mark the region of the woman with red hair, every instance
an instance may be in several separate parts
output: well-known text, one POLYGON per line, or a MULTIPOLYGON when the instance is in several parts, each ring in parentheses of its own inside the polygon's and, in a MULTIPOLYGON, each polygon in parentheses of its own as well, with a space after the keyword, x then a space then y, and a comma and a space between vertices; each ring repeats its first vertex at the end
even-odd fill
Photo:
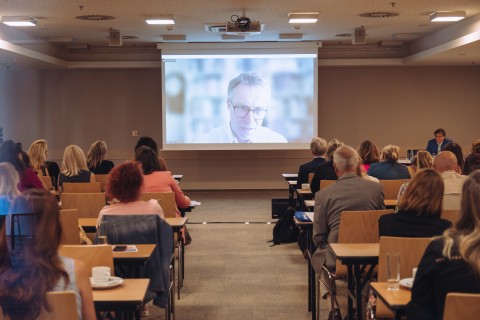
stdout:
POLYGON ((144 214, 157 214, 164 220, 164 214, 157 200, 141 201, 140 196, 143 186, 143 175, 139 166, 135 163, 130 161, 116 167, 112 169, 107 182, 106 191, 107 197, 112 199, 112 204, 104 207, 100 212, 97 222, 98 225, 104 216, 102 215, 121 215, 144 214))

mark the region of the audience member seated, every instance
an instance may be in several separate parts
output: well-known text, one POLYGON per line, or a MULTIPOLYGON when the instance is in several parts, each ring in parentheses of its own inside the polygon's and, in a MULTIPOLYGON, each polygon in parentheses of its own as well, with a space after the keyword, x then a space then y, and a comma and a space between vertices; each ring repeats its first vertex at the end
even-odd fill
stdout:
POLYGON ((0 147, 0 162, 8 162, 14 166, 19 175, 19 181, 18 187, 19 191, 23 191, 32 188, 43 188, 43 185, 41 181, 38 177, 35 171, 31 168, 26 166, 23 161, 22 152, 20 145, 15 143, 11 140, 5 140, 0 147))
POLYGON ((87 153, 87 165, 89 170, 95 174, 107 174, 111 171, 114 166, 113 162, 109 160, 106 160, 107 150, 107 146, 106 142, 101 140, 96 140, 91 146, 87 153))
POLYGON ((337 180, 338 178, 336 173, 334 169, 333 160, 333 155, 335 151, 339 146, 343 145, 343 142, 337 139, 333 139, 328 143, 327 148, 327 161, 317 167, 314 172, 314 175, 310 184, 310 188, 312 193, 317 193, 320 189, 320 180, 337 180))
MULTIPOLYGON (((414 176, 420 169, 432 168, 433 164, 433 158, 429 152, 423 150, 419 150, 416 154, 411 160, 411 166, 414 176)), ((406 182, 400 187, 397 199, 400 200, 410 182, 406 182)))
POLYGON ((480 265, 479 261, 480 251, 480 206, 480 170, 471 174, 463 185, 461 205, 459 218, 452 228, 447 230, 441 238, 434 239, 427 248, 419 264, 412 290, 412 297, 407 307, 406 315, 409 320, 418 320, 443 319, 443 314, 446 295, 451 292, 468 293, 480 293, 480 265))
POLYGON ((3 310, 4 315, 12 319, 36 319, 42 309, 50 308, 45 296, 48 291, 73 291, 76 296, 79 319, 90 320, 96 319, 91 287, 88 275, 88 271, 82 262, 59 256, 57 252, 61 239, 62 233, 57 200, 47 191, 43 189, 32 189, 26 191, 15 199, 11 208, 11 212, 33 213, 34 219, 29 219, 32 228, 35 232, 32 241, 25 240, 17 243, 15 250, 9 251, 5 235, 5 224, 1 230, 0 245, 0 305, 3 310))
POLYGON ((459 210, 460 208, 461 193, 463 184, 467 177, 460 174, 460 168, 457 163, 457 158, 451 151, 441 151, 434 159, 433 168, 440 173, 443 179, 444 183, 443 210, 459 210))
POLYGON ((444 129, 440 128, 434 131, 434 138, 428 141, 426 149, 432 156, 439 154, 447 143, 453 142, 453 140, 446 138, 446 132, 444 129))
POLYGON ((410 178, 410 174, 406 166, 398 163, 400 148, 395 145, 388 145, 383 148, 380 156, 381 162, 371 164, 367 172, 368 175, 378 178, 380 180, 387 180, 408 179, 410 178))
POLYGON ((310 149, 314 158, 314 159, 309 162, 300 165, 298 173, 297 184, 297 188, 300 189, 302 188, 302 184, 309 182, 308 179, 310 173, 314 173, 315 169, 326 161, 325 156, 327 149, 327 142, 322 138, 317 137, 313 138, 310 144, 310 149))
POLYGON ((107 181, 106 192, 108 198, 112 200, 112 204, 106 206, 100 211, 97 223, 98 226, 104 215, 114 215, 155 214, 164 220, 164 214, 157 200, 142 201, 140 200, 140 195, 142 191, 144 181, 142 172, 138 164, 137 164, 132 161, 130 161, 113 168, 107 181))
POLYGON ((379 154, 378 149, 374 142, 373 142, 369 140, 363 140, 358 148, 358 153, 360 157, 362 162, 361 164, 361 168, 363 172, 367 172, 371 164, 379 162, 379 154))
POLYGON ((429 237, 441 235, 447 228, 451 227, 451 222, 440 218, 442 210, 443 189, 444 189, 442 177, 437 172, 432 169, 423 169, 413 178, 400 201, 398 207, 398 212, 390 214, 384 215, 379 219, 379 236, 409 237, 429 237))
POLYGON ((463 175, 467 175, 471 173, 471 172, 475 170, 480 169, 480 138, 479 140, 475 140, 472 144, 471 150, 470 153, 465 159, 464 167, 462 173, 463 175))
POLYGON ((62 186, 64 182, 73 183, 95 182, 95 175, 91 172, 88 169, 83 151, 79 147, 75 145, 70 145, 65 148, 62 164, 62 171, 59 175, 58 180, 58 185, 60 192, 62 186))
MULTIPOLYGON (((170 171, 166 171, 166 168, 162 166, 158 159, 158 157, 154 150, 149 147, 144 146, 139 148, 136 152, 136 160, 141 164, 144 177, 144 185, 143 192, 175 192, 175 200, 178 208, 185 208, 189 207, 191 201, 189 197, 185 196, 178 184, 174 179, 170 171)), ((177 212, 179 214, 178 209, 177 212)))
POLYGON ((163 167, 165 171, 168 171, 168 167, 166 162, 160 155, 158 147, 156 141, 152 138, 148 136, 144 136, 140 137, 135 146, 135 154, 139 148, 143 146, 146 146, 151 148, 154 150, 158 157, 161 165, 163 167))
POLYGON ((2 162, 0 165, 0 215, 7 215, 9 211, 10 206, 13 201, 20 193, 17 186, 19 182, 19 178, 18 173, 13 166, 13 165, 7 162, 2 162))
POLYGON ((452 142, 450 142, 444 146, 443 151, 450 151, 455 154, 455 155, 457 159, 457 163, 460 168, 461 171, 463 171, 464 165, 465 160, 464 162, 463 152, 461 147, 458 143, 452 142))
POLYGON ((316 193, 315 198, 315 203, 313 227, 313 241, 316 249, 312 258, 312 264, 317 274, 322 274, 322 267, 324 264, 331 269, 335 269, 335 256, 329 244, 338 242, 339 227, 341 212, 347 210, 378 210, 385 209, 382 188, 381 184, 361 178, 356 174, 359 158, 356 150, 348 146, 342 145, 336 150, 333 156, 334 166, 338 179, 336 183, 316 193))

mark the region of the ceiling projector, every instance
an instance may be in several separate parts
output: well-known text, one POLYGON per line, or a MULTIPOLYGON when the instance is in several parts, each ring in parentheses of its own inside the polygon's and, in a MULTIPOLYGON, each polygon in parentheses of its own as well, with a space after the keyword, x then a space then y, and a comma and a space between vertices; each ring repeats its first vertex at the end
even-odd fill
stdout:
POLYGON ((239 17, 235 15, 231 17, 232 21, 227 23, 226 28, 226 33, 237 34, 247 33, 250 34, 259 33, 262 31, 262 27, 260 23, 257 21, 251 21, 249 18, 245 17, 239 17), (233 18, 236 17, 236 19, 233 18))

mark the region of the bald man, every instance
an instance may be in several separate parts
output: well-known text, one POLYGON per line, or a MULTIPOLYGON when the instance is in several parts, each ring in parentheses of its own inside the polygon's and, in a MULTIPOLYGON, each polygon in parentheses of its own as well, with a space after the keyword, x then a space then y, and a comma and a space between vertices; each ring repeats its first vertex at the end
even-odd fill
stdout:
POLYGON ((443 179, 444 183, 443 210, 460 210, 460 204, 463 184, 468 177, 460 174, 461 170, 457 163, 457 159, 454 153, 447 151, 441 151, 434 159, 433 166, 436 171, 440 173, 443 179))

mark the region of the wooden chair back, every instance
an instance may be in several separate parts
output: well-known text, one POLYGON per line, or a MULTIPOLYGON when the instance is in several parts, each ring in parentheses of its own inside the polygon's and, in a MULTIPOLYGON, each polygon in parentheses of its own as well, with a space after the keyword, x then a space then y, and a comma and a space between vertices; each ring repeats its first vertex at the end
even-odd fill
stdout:
POLYGON ((62 237, 61 244, 70 245, 75 245, 80 244, 79 225, 78 217, 78 213, 77 209, 64 209, 60 211, 60 221, 62 228, 62 237))
POLYGON ((396 180, 379 180, 383 187, 384 199, 389 200, 397 199, 400 187, 406 182, 407 182, 411 179, 400 179, 396 180))
POLYGON ((105 266, 110 267, 112 276, 114 272, 113 256, 112 247, 109 245, 61 245, 59 248, 59 255, 70 258, 82 261, 85 264, 90 276, 93 267, 100 266, 105 266))
POLYGON ((480 312, 480 294, 457 293, 448 293, 446 297, 444 311, 443 320, 455 320, 474 319, 478 319, 480 312))
POLYGON ((155 199, 159 201, 159 203, 162 208, 165 217, 167 218, 176 217, 177 212, 177 208, 175 200, 175 196, 174 192, 154 192, 150 193, 142 193, 139 200, 147 201, 151 199, 155 199))
POLYGON ((61 199, 62 209, 77 209, 78 213, 78 218, 97 218, 101 209, 106 205, 105 193, 61 193, 61 199))
MULTIPOLYGON (((427 246, 431 242, 432 238, 417 238, 395 237, 382 237, 380 239, 380 246, 378 270, 378 282, 386 282, 387 278, 386 271, 386 257, 387 253, 400 253, 400 279, 412 277, 412 269, 418 266, 427 246)), ((393 318, 393 313, 379 300, 377 300, 376 314, 378 318, 393 318)))
POLYGON ((100 182, 101 188, 101 192, 105 192, 106 188, 107 181, 109 176, 109 174, 95 174, 95 178, 97 182, 100 182))
POLYGON ((310 184, 313 178, 314 174, 313 172, 312 172, 308 174, 308 184, 310 184))
POLYGON ((321 180, 320 183, 320 190, 321 190, 335 183, 338 180, 321 180))
MULTIPOLYGON (((338 243, 379 243, 379 236, 378 221, 381 216, 385 214, 393 213, 393 210, 389 209, 390 210, 377 210, 355 211, 343 211, 341 214, 339 232, 338 243)), ((340 260, 336 260, 336 276, 346 276, 347 272, 346 266, 341 264, 340 260)))
POLYGON ((45 189, 49 190, 53 187, 52 178, 53 177, 47 176, 38 175, 38 177, 42 183, 45 188, 45 189))
MULTIPOLYGON (((51 307, 51 311, 42 310, 37 320, 63 320, 65 319, 78 320, 76 297, 74 292, 70 291, 61 291, 55 292, 47 292, 46 297, 48 302, 51 307)), ((0 308, 0 320, 12 320, 4 315, 1 306, 0 308)))
POLYGON ((76 300, 75 293, 71 291, 59 291, 57 292, 47 292, 47 299, 52 309, 50 312, 43 310, 39 316, 37 320, 60 320, 67 319, 78 320, 77 305, 76 300))
POLYGON ((449 221, 453 224, 455 224, 458 219, 460 214, 459 211, 460 210, 443 210, 441 214, 441 218, 449 221))
POLYGON ((68 183, 66 182, 62 184, 62 192, 69 193, 97 193, 101 192, 101 183, 99 182, 94 182, 72 183, 68 183))

